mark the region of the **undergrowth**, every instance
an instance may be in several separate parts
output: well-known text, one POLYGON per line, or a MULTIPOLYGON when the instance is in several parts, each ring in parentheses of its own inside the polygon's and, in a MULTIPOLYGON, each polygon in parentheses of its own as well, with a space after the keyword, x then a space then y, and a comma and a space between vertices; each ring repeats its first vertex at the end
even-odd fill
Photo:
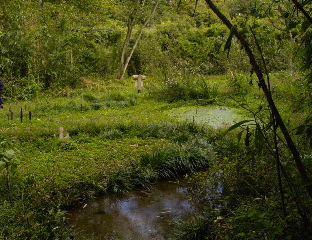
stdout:
POLYGON ((37 133, 28 135, 24 133, 16 136, 18 141, 15 140, 14 144, 20 151, 17 171, 12 178, 11 186, 12 196, 11 203, 5 185, 5 178, 0 179, 1 192, 5 193, 2 197, 1 211, 3 217, 0 223, 4 226, 2 234, 6 239, 33 239, 56 238, 66 239, 68 232, 65 227, 66 210, 97 195, 109 192, 118 194, 135 189, 150 188, 157 179, 164 178, 172 178, 184 173, 188 173, 208 167, 213 159, 213 149, 204 142, 207 137, 207 130, 192 123, 172 124, 158 124, 154 123, 140 125, 132 123, 118 123, 114 125, 109 125, 102 123, 74 126, 67 130, 70 138, 59 139, 58 135, 37 133), (162 160, 152 157, 162 155, 162 160), (10 226, 4 225, 11 222, 15 222, 10 226))
MULTIPOLYGON (((247 76, 239 73, 235 83, 228 84, 230 76, 214 76, 208 79, 193 79, 183 78, 148 86, 149 92, 145 90, 140 94, 134 94, 134 90, 126 86, 106 88, 99 91, 81 90, 62 96, 47 97, 34 101, 7 103, 1 114, 0 130, 1 154, 14 150, 14 158, 8 155, 1 163, 0 190, 0 219, 1 239, 70 239, 66 224, 66 210, 96 196, 110 192, 118 194, 135 189, 150 188, 157 179, 166 179, 188 174, 193 187, 190 191, 192 200, 205 206, 200 210, 203 214, 192 218, 187 222, 180 222, 175 238, 180 239, 291 239, 309 238, 309 234, 301 229, 304 215, 302 209, 310 212, 309 201, 304 198, 305 194, 294 167, 290 162, 287 150, 281 146, 283 159, 282 165, 290 178, 283 178, 287 217, 282 214, 280 194, 277 183, 276 162, 267 152, 255 149, 255 136, 248 137, 247 129, 225 135, 223 130, 215 130, 189 122, 181 123, 167 115, 163 111, 186 105, 205 105, 213 103, 243 107, 250 114, 253 110, 263 122, 269 121, 266 105, 259 90, 246 82, 247 76), (220 185, 216 184, 216 179, 223 184, 221 193, 220 185), (208 197, 216 193, 220 197, 216 198, 208 197), (64 130, 61 137, 60 129, 64 130)), ((272 75, 275 94, 287 125, 295 134, 299 126, 311 125, 308 119, 310 108, 305 102, 309 101, 309 92, 298 93, 304 88, 295 81, 291 83, 291 88, 278 84, 280 75, 272 75), (299 99, 305 100, 298 109, 299 99)), ((305 162, 311 172, 311 152, 309 147, 310 137, 307 131, 295 136, 305 162)))

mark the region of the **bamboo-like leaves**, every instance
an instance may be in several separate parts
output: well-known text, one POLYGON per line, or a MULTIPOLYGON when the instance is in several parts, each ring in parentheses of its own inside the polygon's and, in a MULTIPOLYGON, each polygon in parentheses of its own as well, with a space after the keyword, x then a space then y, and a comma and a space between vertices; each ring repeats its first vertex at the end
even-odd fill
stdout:
POLYGON ((237 135, 237 139, 239 145, 240 142, 242 137, 242 135, 245 130, 240 131, 237 135))
POLYGON ((265 142, 264 133, 263 135, 263 130, 259 124, 256 124, 255 135, 255 148, 258 152, 262 152, 265 142))
POLYGON ((224 47, 224 51, 227 51, 227 56, 228 58, 229 54, 231 47, 232 41, 234 34, 233 29, 232 31, 231 29, 230 34, 226 42, 224 47))
POLYGON ((3 155, 4 155, 5 158, 9 160, 11 160, 15 158, 15 151, 11 149, 10 150, 6 150, 3 155))
POLYGON ((236 123, 229 128, 228 129, 226 132, 226 133, 242 126, 246 123, 255 121, 253 120, 244 120, 242 121, 241 121, 237 123, 236 123))
POLYGON ((296 135, 304 135, 304 133, 307 137, 312 138, 312 114, 309 116, 308 116, 306 120, 305 120, 303 124, 300 125, 296 128, 297 132, 296 130, 296 135))
POLYGON ((6 166, 6 162, 2 161, 0 161, 0 173, 6 166))
POLYGON ((17 163, 14 161, 16 158, 16 154, 14 150, 10 149, 11 150, 6 150, 4 153, 0 154, 0 171, 4 170, 2 169, 7 169, 11 168, 10 170, 14 173, 17 167, 17 163))
POLYGON ((226 132, 227 133, 231 131, 240 127, 247 127, 240 131, 237 135, 238 144, 239 144, 242 138, 243 133, 246 132, 245 143, 246 146, 249 147, 251 142, 251 136, 254 136, 254 146, 256 150, 260 153, 261 153, 263 149, 266 142, 265 136, 265 132, 271 128, 272 127, 271 123, 270 123, 263 125, 263 126, 253 120, 243 120, 231 126, 226 132), (252 126, 252 128, 249 127, 252 126), (248 123, 250 124, 245 124, 248 123))

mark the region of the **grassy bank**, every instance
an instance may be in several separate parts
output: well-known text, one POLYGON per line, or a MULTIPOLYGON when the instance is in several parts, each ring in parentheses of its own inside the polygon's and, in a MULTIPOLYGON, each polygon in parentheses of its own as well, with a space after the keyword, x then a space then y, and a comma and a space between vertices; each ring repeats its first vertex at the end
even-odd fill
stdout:
MULTIPOLYGON (((212 166, 215 172, 223 172, 221 181, 226 183, 227 197, 233 205, 220 216, 229 220, 221 228, 227 228, 229 236, 239 236, 247 231, 231 213, 235 212, 239 216, 248 215, 246 219, 251 220, 258 214, 249 217, 249 213, 256 210, 245 202, 270 195, 272 200, 269 216, 279 208, 278 191, 270 189, 276 189, 276 176, 274 160, 265 151, 257 152, 254 135, 249 138, 252 146, 246 149, 243 139, 239 144, 236 131, 224 136, 224 130, 214 130, 207 126, 198 125, 193 122, 180 122, 169 114, 177 108, 188 106, 206 106, 210 104, 239 107, 249 120, 256 113, 264 122, 268 120, 267 109, 263 97, 257 88, 246 81, 247 76, 241 75, 233 82, 228 75, 171 82, 161 84, 149 83, 143 93, 137 94, 130 83, 121 82, 117 84, 100 85, 95 89, 84 89, 61 91, 57 93, 34 96, 33 100, 6 103, 4 110, 0 112, 0 135, 2 156, 0 188, 1 194, 0 217, 1 239, 69 239, 69 234, 65 226, 66 210, 95 196, 109 192, 118 194, 136 188, 148 188, 159 178, 170 178, 208 168, 212 166)), ((278 74, 274 79, 276 95, 280 107, 289 127, 293 128, 303 122, 309 111, 309 104, 303 104, 299 110, 297 103, 305 94, 298 94, 303 87, 294 82, 290 91, 286 91, 286 85, 278 85, 278 74)), ((207 237, 206 224, 218 231, 214 222, 216 214, 208 214, 209 218, 200 216, 203 222, 196 221, 195 227, 183 224, 189 235, 195 229, 200 229, 207 237)), ((211 178, 204 173, 194 177, 194 185, 201 183, 198 187, 200 191, 195 200, 206 201, 205 196, 211 178)), ((273 226, 274 221, 268 217, 260 224, 254 227, 273 226)), ((312 153, 304 145, 300 145, 307 157, 312 153)), ((287 170, 295 176, 293 165, 289 164, 287 170)), ((239 135, 244 139, 246 133, 243 129, 239 135)), ((288 208, 293 207, 293 201, 290 197, 288 208)), ((277 224, 282 230, 289 225, 277 224)), ((304 141, 301 135, 295 141, 304 141)), ((284 155, 288 158, 287 150, 283 149, 284 155)), ((277 236, 281 236, 277 229, 277 236)))
POLYGON ((4 154, 1 182, 1 235, 5 239, 65 239, 69 237, 65 227, 66 209, 97 195, 112 192, 118 194, 136 188, 147 188, 159 178, 171 178, 179 175, 206 168, 210 165, 213 157, 213 152, 208 142, 204 144, 208 130, 191 123, 179 123, 163 111, 182 105, 152 100, 148 93, 136 94, 132 86, 122 86, 116 87, 107 86, 95 91, 87 90, 72 92, 68 96, 46 97, 41 97, 37 100, 24 102, 8 103, 0 113, 1 123, 1 147, 4 154), (8 158, 5 152, 12 150, 11 154, 8 158))

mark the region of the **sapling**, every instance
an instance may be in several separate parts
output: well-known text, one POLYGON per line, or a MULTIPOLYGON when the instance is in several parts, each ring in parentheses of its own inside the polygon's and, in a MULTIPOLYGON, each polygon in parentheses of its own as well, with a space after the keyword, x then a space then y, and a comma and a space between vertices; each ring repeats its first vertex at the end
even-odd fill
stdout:
POLYGON ((11 150, 6 150, 2 153, 0 153, 0 172, 5 171, 6 184, 9 196, 9 201, 12 202, 11 183, 11 175, 13 175, 16 171, 17 167, 16 154, 14 150, 10 149, 11 150))

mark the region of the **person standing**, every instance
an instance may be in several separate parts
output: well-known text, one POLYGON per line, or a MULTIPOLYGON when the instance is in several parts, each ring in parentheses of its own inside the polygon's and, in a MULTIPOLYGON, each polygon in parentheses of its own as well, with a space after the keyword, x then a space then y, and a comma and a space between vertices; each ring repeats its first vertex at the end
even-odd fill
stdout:
POLYGON ((2 94, 4 87, 3 81, 0 79, 0 109, 3 109, 3 103, 2 94))

